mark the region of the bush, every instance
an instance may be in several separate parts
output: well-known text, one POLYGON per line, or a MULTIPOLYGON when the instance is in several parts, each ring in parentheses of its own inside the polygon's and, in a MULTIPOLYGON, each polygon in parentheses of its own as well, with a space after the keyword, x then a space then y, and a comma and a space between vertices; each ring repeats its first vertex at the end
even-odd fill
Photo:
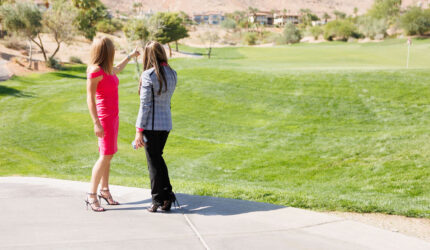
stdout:
POLYGON ((46 63, 47 65, 47 67, 52 68, 58 70, 60 70, 62 67, 60 63, 55 58, 51 57, 50 57, 46 63))
POLYGON ((323 34, 324 32, 324 30, 319 26, 312 26, 309 30, 310 33, 314 38, 316 41, 319 37, 319 36, 323 34))
POLYGON ((406 13, 401 16, 400 21, 400 25, 404 30, 407 35, 423 35, 427 32, 430 31, 430 11, 429 9, 423 10, 422 8, 418 7, 412 7, 408 9, 406 13))
POLYGON ((22 42, 22 38, 20 41, 17 37, 13 36, 3 42, 5 43, 3 43, 6 48, 17 50, 25 50, 27 49, 27 45, 26 44, 22 42))
POLYGON ((338 40, 347 41, 349 37, 359 38, 360 36, 355 25, 350 21, 348 20, 335 20, 330 22, 329 22, 325 25, 324 32, 324 39, 329 40, 327 41, 338 40))
POLYGON ((78 57, 74 56, 71 56, 69 59, 70 62, 73 63, 79 64, 83 64, 82 60, 78 57))
POLYGON ((230 18, 227 18, 221 22, 221 27, 222 27, 226 29, 236 29, 236 24, 235 20, 234 20, 230 18))
POLYGON ((386 34, 387 28, 388 30, 388 23, 386 19, 376 19, 370 16, 363 16, 358 19, 358 28, 361 33, 366 37, 373 39, 375 39, 375 37, 380 37, 384 38, 386 34))
POLYGON ((119 30, 121 30, 123 26, 121 22, 117 20, 113 19, 107 20, 105 19, 99 22, 98 22, 96 27, 97 31, 105 33, 112 34, 119 30))
POLYGON ((248 45, 256 45, 257 39, 257 35, 254 33, 246 33, 245 36, 245 43, 248 45))
POLYGON ((287 23, 284 29, 281 39, 281 43, 284 44, 288 44, 297 43, 301 41, 302 35, 299 29, 297 29, 295 25, 292 23, 287 23))

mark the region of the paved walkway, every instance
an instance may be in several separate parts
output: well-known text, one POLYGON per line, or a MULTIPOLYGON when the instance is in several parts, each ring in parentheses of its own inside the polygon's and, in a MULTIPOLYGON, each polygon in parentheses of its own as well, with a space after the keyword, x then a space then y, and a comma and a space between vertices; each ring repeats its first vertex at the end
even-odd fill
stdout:
POLYGON ((80 182, 28 177, 0 177, 0 249, 186 249, 331 249, 390 249, 430 249, 430 243, 397 233, 383 230, 363 224, 320 213, 299 209, 246 201, 177 194, 183 209, 175 209, 169 213, 161 213, 151 214, 145 210, 150 203, 150 190, 117 186, 111 186, 111 191, 123 205, 119 206, 106 206, 109 210, 103 213, 95 213, 85 209, 83 201, 88 184, 80 182))

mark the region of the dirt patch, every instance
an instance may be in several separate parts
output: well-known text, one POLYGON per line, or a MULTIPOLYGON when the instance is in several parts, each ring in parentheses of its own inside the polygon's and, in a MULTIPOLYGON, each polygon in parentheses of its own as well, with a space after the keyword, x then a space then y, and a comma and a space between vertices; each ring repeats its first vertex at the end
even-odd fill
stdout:
POLYGON ((356 221, 378 227, 387 230, 395 232, 403 233, 403 234, 419 238, 430 242, 430 219, 422 218, 411 218, 403 216, 369 213, 365 213, 335 212, 326 212, 329 214, 334 215, 351 220, 356 221))

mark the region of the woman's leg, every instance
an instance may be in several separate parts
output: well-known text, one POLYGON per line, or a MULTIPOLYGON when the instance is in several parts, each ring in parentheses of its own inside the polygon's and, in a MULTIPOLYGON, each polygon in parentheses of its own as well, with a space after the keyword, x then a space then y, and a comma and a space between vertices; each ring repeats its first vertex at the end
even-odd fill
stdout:
POLYGON ((101 181, 100 182, 101 190, 108 190, 109 188, 109 183, 110 167, 110 160, 108 164, 102 173, 101 181))
MULTIPOLYGON (((110 162, 113 157, 113 155, 100 155, 99 159, 97 161, 94 166, 92 170, 92 174, 91 178, 90 187, 89 193, 93 194, 97 194, 97 189, 99 185, 101 179, 106 169, 110 166, 110 162)), ((96 195, 89 195, 89 198, 96 199, 96 195)))

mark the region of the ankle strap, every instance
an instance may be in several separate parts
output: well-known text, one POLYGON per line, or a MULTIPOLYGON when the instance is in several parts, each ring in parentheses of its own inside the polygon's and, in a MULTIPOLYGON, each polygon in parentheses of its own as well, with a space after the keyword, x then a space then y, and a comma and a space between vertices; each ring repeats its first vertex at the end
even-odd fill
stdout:
POLYGON ((100 189, 101 193, 103 191, 109 191, 109 189, 100 189))
POLYGON ((98 195, 95 193, 88 193, 87 191, 87 195, 98 195))

